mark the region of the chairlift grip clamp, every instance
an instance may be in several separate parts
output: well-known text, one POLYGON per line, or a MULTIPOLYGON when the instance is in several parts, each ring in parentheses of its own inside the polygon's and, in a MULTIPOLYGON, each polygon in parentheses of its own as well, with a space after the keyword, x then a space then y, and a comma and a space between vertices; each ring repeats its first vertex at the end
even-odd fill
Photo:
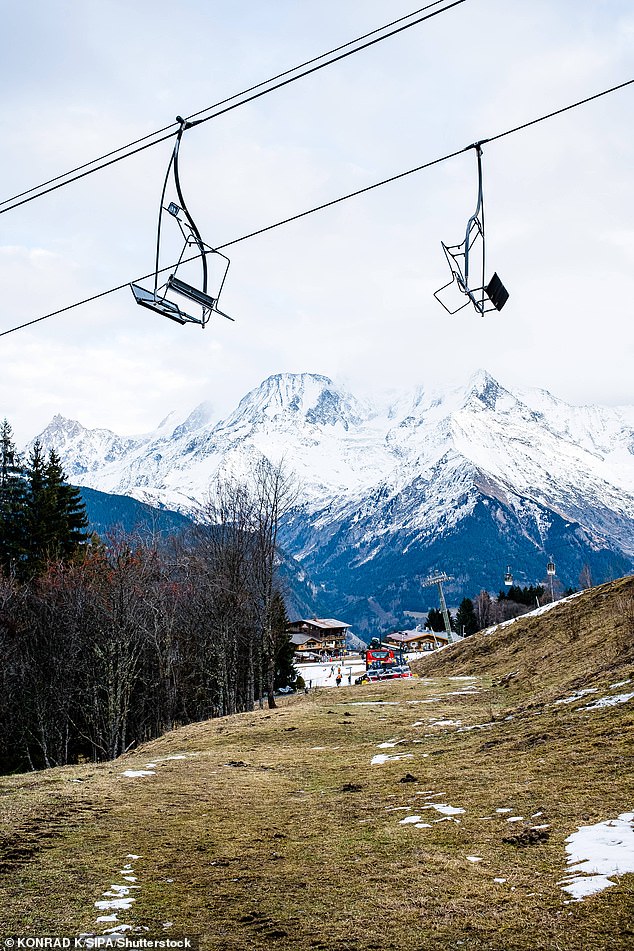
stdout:
POLYGON ((482 151, 481 146, 489 142, 491 139, 485 139, 479 140, 466 147, 468 151, 470 149, 475 149, 480 155, 482 151))

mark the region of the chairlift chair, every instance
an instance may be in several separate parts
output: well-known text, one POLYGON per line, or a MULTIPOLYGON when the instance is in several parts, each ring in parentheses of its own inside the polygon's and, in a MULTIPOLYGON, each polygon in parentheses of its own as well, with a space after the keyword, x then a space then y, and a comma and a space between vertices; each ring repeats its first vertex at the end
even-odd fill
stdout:
POLYGON ((182 192, 179 173, 179 154, 180 144, 184 131, 193 125, 177 115, 180 126, 165 178, 161 197, 158 221, 153 291, 132 282, 130 286, 137 303, 182 325, 189 323, 197 324, 204 328, 214 313, 233 321, 231 317, 218 308, 218 302, 226 277, 230 262, 224 254, 204 243, 197 227, 187 208, 182 192), (172 273, 164 284, 159 287, 161 233, 163 212, 167 212, 178 224, 184 240, 182 251, 172 273), (198 288, 175 276, 184 259, 185 254, 190 247, 198 250, 202 268, 202 289, 198 288), (215 295, 208 293, 208 255, 214 255, 224 262, 219 287, 215 295), (167 295, 171 293, 178 294, 200 307, 200 316, 192 316, 167 295), (165 194, 172 169, 179 204, 171 202, 165 207, 165 194))
POLYGON ((507 569, 505 573, 504 580, 505 586, 510 587, 513 585, 513 576, 511 572, 510 566, 507 566, 507 569))
POLYGON ((482 174, 482 143, 488 140, 482 140, 469 147, 476 149, 478 173, 478 188, 477 203, 475 211, 468 220, 464 240, 458 244, 448 245, 441 241, 441 245, 451 272, 451 280, 434 292, 434 296, 449 314, 455 314, 471 303, 477 312, 482 315, 494 309, 500 311, 510 296, 496 272, 485 285, 485 242, 484 209, 482 174), (452 285, 456 285, 458 291, 467 297, 466 301, 453 309, 446 304, 439 295, 452 285), (473 259, 477 254, 480 259, 480 268, 477 260, 474 267, 473 259))

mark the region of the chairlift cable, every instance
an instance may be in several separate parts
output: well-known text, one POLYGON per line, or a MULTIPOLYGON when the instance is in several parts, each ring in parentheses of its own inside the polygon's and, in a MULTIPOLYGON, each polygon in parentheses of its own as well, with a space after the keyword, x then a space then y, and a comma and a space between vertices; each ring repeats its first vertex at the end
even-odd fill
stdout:
MULTIPOLYGON (((427 20, 468 0, 457 0, 448 4, 444 0, 435 0, 427 5, 289 69, 190 115, 187 120, 197 119, 192 126, 201 124, 237 108, 351 55, 427 20), (445 4, 442 8, 403 25, 360 46, 356 44, 441 4, 445 4), (270 84, 330 56, 351 46, 355 48, 274 85, 270 84), (195 118, 222 106, 226 107, 201 119, 195 118), (245 99, 240 98, 256 90, 261 91, 245 99)), ((0 215, 45 195, 165 141, 178 134, 178 130, 169 132, 177 123, 173 123, 164 127, 46 181, 0 202, 0 215)))
MULTIPOLYGON (((473 144, 391 177, 342 196, 252 232, 213 248, 206 246, 209 252, 222 250, 327 208, 448 160, 466 152, 473 148, 473 144)), ((487 140, 479 140, 492 142, 532 126, 536 124, 634 84, 632 79, 530 121, 492 136, 487 140)), ((0 338, 7 335, 102 298, 129 287, 131 281, 127 280, 121 284, 34 319, 0 332, 0 338)), ((202 255, 194 255, 179 262, 188 263, 197 259, 202 255)), ((135 280, 142 281, 154 277, 154 271, 135 280)), ((158 271, 162 273, 172 269, 176 265, 171 265, 158 271)))
POLYGON ((493 142, 551 118, 562 114, 577 107, 634 84, 634 78, 620 84, 559 109, 533 120, 527 122, 506 131, 490 137, 481 141, 483 143, 493 142))

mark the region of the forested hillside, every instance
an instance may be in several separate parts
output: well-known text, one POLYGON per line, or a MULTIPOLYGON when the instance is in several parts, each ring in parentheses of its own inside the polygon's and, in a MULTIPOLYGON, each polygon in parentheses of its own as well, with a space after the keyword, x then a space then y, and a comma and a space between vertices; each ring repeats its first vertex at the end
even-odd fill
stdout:
POLYGON ((251 483, 218 482, 201 517, 187 534, 165 538, 158 532, 114 533, 103 538, 83 532, 87 520, 78 492, 67 484, 53 451, 46 463, 36 445, 24 467, 11 446, 9 428, 5 423, 0 533, 0 656, 0 771, 43 768, 112 758, 176 725, 252 709, 265 698, 273 708, 275 689, 293 677, 286 610, 278 573, 277 533, 288 487, 280 470, 260 467, 251 483))

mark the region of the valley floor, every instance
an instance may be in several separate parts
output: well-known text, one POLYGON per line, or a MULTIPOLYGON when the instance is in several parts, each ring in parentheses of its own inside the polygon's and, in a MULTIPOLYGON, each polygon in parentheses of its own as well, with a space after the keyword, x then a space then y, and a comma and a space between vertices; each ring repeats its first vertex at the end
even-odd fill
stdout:
POLYGON ((260 949, 395 951, 460 948, 495 951, 599 951, 634 947, 634 879, 632 863, 632 698, 591 706, 596 699, 623 697, 633 685, 609 686, 593 696, 568 694, 533 704, 487 677, 459 677, 423 677, 371 686, 319 690, 282 700, 279 708, 184 727, 113 763, 62 768, 29 775, 0 778, 0 936, 125 934, 155 938, 199 936, 203 950, 256 951, 260 949), (589 873, 602 854, 608 887, 596 892, 589 873), (568 837, 589 826, 598 826, 582 840, 568 837), (576 863, 593 860, 575 869, 569 865, 576 848, 576 863))

